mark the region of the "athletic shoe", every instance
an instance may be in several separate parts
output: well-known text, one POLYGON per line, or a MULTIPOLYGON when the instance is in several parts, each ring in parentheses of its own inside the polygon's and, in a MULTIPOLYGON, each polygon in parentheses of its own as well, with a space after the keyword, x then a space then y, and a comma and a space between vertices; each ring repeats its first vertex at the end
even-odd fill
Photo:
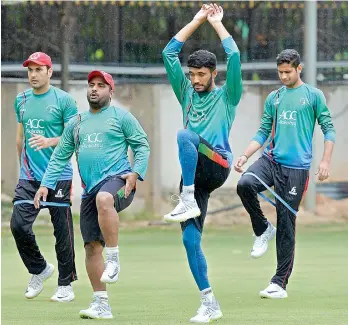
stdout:
POLYGON ((114 253, 106 256, 106 260, 104 264, 104 271, 101 277, 100 281, 104 283, 113 283, 117 281, 119 276, 120 268, 118 253, 114 253))
POLYGON ((107 298, 94 297, 92 302, 89 306, 89 308, 85 310, 81 310, 79 314, 80 318, 91 319, 112 319, 113 317, 107 298))
POLYGON ((193 201, 185 199, 184 195, 181 193, 179 197, 179 202, 172 212, 164 216, 164 220, 168 222, 183 222, 191 218, 194 218, 200 216, 201 212, 195 199, 193 201))
POLYGON ((58 286, 58 287, 55 294, 50 298, 51 301, 60 302, 69 302, 74 300, 75 296, 71 285, 67 285, 69 286, 58 286))
POLYGON ((39 295, 43 289, 43 284, 45 280, 46 280, 53 274, 54 270, 54 266, 51 264, 47 263, 46 267, 41 273, 36 275, 32 275, 25 293, 25 297, 28 299, 32 299, 39 295))
POLYGON ((272 240, 274 237, 276 233, 276 228, 269 222, 267 228, 262 235, 258 236, 256 236, 253 247, 251 251, 251 257, 254 258, 258 258, 264 255, 267 250, 268 246, 268 241, 272 240))
POLYGON ((223 315, 219 305, 215 297, 213 297, 211 301, 210 299, 206 297, 202 297, 201 300, 201 305, 197 312, 197 315, 191 318, 189 322, 198 323, 208 323, 212 321, 213 320, 217 320, 223 317, 223 315))
POLYGON ((266 289, 265 289, 259 293, 259 294, 261 298, 280 299, 287 298, 288 296, 286 290, 285 290, 277 284, 271 282, 266 289))

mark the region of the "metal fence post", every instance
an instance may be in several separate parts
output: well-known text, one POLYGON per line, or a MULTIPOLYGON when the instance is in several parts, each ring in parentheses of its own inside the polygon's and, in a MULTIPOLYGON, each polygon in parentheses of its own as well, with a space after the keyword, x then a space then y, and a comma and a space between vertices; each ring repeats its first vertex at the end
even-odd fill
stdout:
MULTIPOLYGON (((305 32, 304 37, 305 45, 304 43, 305 73, 305 82, 315 87, 316 87, 317 61, 317 0, 311 1, 305 1, 305 32)), ((317 166, 315 148, 315 129, 314 131, 312 145, 312 153, 313 157, 308 188, 305 198, 305 206, 306 210, 313 212, 315 211, 316 203, 316 179, 315 174, 317 166)))

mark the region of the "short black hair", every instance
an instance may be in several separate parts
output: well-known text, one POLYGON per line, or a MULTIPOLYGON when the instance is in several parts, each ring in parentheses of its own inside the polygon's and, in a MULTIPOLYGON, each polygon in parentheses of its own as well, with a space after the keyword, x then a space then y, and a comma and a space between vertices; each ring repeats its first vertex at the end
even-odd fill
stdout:
POLYGON ((204 67, 208 68, 212 71, 216 69, 217 60, 215 54, 212 53, 206 50, 198 50, 194 52, 188 57, 187 67, 197 68, 201 68, 204 67))
POLYGON ((276 59, 277 65, 278 66, 284 63, 292 64, 290 65, 295 68, 296 68, 299 66, 300 62, 300 56, 298 52, 296 50, 292 49, 285 49, 279 54, 278 55, 276 59))

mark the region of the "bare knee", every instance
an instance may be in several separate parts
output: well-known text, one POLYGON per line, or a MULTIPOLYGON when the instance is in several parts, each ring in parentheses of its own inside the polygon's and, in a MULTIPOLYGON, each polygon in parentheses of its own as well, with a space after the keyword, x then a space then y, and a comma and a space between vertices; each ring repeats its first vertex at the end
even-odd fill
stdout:
POLYGON ((103 214, 103 213, 108 211, 109 209, 114 207, 114 199, 112 195, 110 193, 106 192, 99 192, 97 195, 96 199, 96 203, 97 207, 99 213, 103 214))
POLYGON ((85 248, 86 259, 91 259, 94 257, 102 255, 103 249, 103 247, 101 243, 96 241, 94 242, 86 243, 85 248))

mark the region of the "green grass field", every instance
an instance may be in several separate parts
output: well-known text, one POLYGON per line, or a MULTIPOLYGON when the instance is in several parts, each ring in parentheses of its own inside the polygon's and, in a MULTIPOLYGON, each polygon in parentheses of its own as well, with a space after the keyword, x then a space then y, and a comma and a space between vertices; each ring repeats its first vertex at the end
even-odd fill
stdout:
MULTIPOLYGON (((45 288, 38 298, 29 301, 24 298, 24 293, 29 277, 18 255, 13 238, 6 228, 2 232, 2 325, 47 325, 98 324, 183 324, 188 323, 189 318, 193 316, 199 306, 199 294, 189 270, 178 227, 161 229, 155 228, 131 229, 122 229, 120 234, 121 270, 119 282, 109 287, 109 297, 114 317, 113 321, 99 321, 78 319, 79 309, 85 309, 91 301, 92 293, 84 266, 84 253, 80 234, 76 231, 76 259, 79 279, 74 285, 76 299, 73 303, 62 304, 50 302, 49 298, 55 292, 57 273, 45 283, 45 288)), ((348 225, 297 227, 297 248, 294 270, 288 286, 289 299, 283 300, 266 300, 258 298, 258 292, 266 286, 275 269, 275 240, 271 244, 269 250, 263 258, 254 261, 248 256, 253 241, 250 228, 237 226, 232 229, 206 229, 203 239, 203 246, 208 262, 210 281, 224 313, 224 318, 218 321, 219 324, 248 325, 278 324, 305 325, 341 325, 348 324, 348 225)), ((39 244, 45 257, 56 266, 52 229, 38 228, 36 232, 39 244)))

